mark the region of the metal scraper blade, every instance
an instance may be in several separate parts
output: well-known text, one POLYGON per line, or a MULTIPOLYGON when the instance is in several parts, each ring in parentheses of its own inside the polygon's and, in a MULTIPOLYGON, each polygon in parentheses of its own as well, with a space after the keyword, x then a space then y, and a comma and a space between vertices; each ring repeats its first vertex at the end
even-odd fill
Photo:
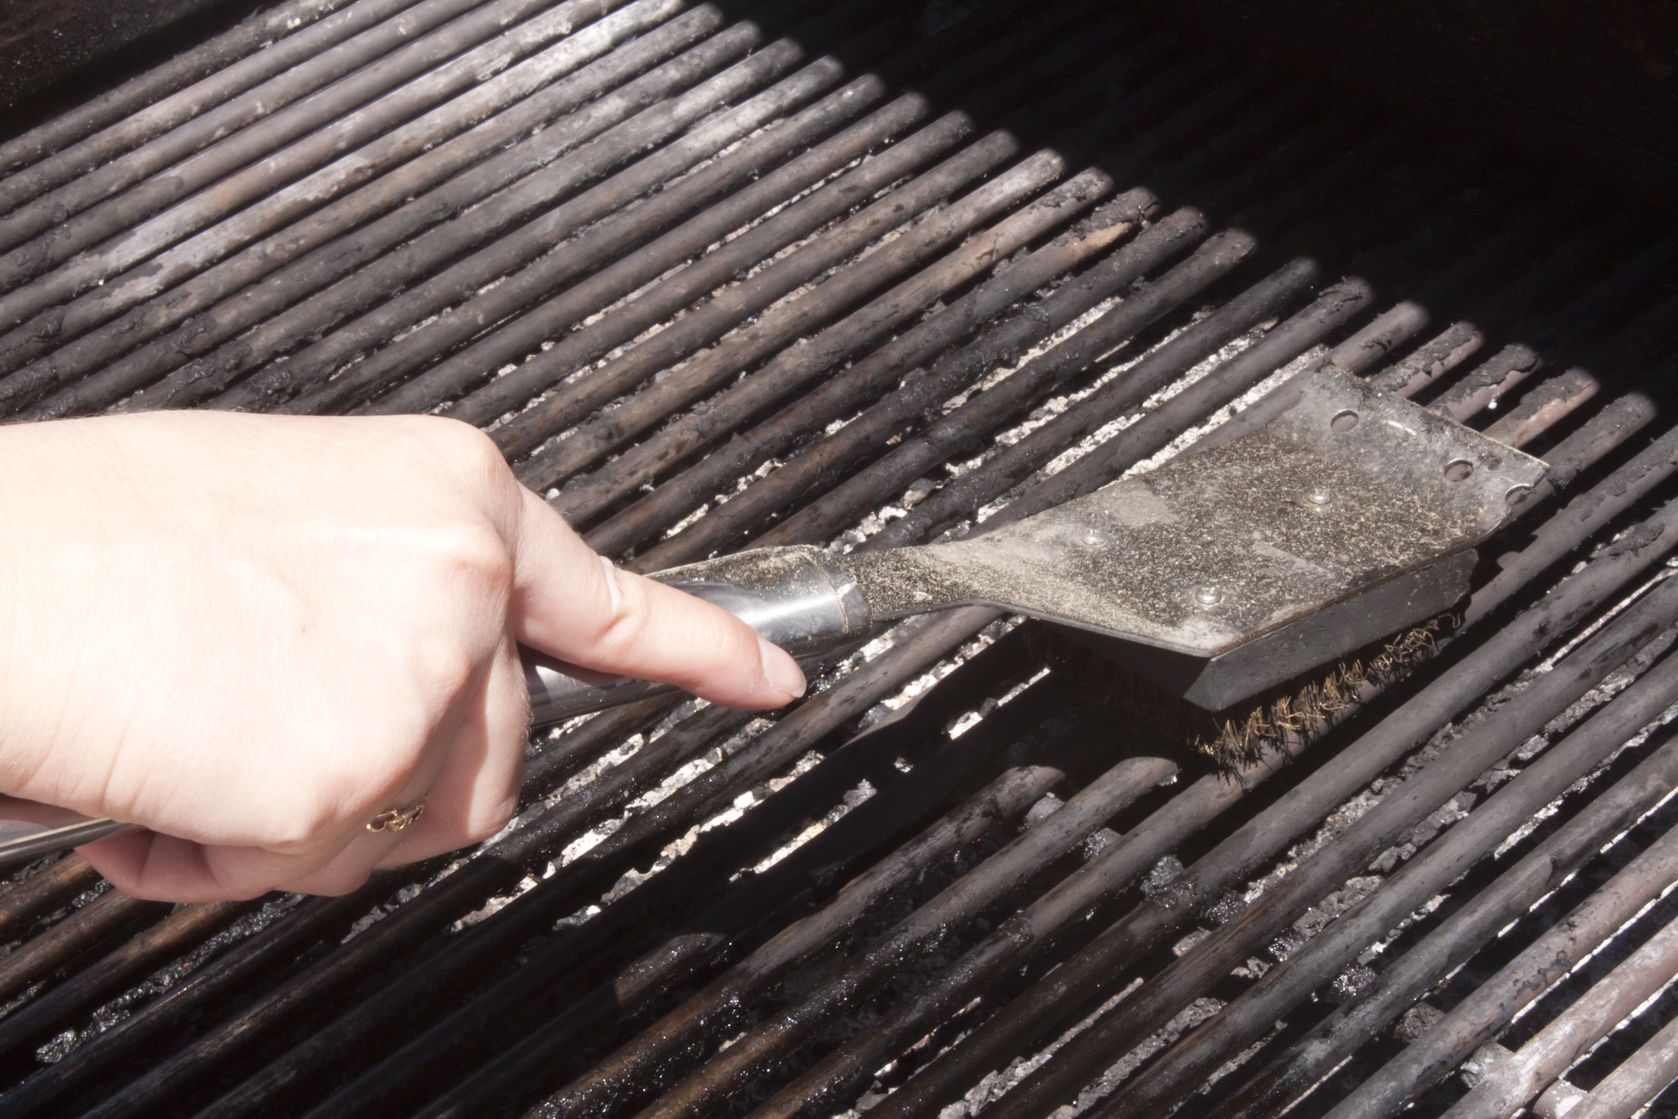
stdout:
POLYGON ((846 556, 877 621, 959 603, 986 603, 1072 628, 1140 675, 1215 711, 1444 610, 1465 592, 1475 559, 1472 547, 1503 524, 1546 473, 1543 462, 1325 366, 1296 378, 1285 406, 1263 426, 1233 438, 1215 438, 1157 468, 1037 515, 959 542, 846 556))

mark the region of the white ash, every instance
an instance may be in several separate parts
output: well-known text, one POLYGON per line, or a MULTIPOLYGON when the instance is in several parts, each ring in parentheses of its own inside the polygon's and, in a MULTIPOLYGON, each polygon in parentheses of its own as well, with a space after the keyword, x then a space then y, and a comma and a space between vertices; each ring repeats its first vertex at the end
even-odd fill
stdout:
POLYGON ((854 527, 844 530, 835 540, 842 549, 848 550, 860 546, 892 522, 900 519, 939 487, 938 483, 929 478, 921 477, 911 484, 898 499, 862 516, 854 527))
POLYGON ((561 918, 553 923, 551 931, 560 932, 580 927, 597 916, 602 912, 602 906, 595 904, 590 904, 577 912, 561 918))
MULTIPOLYGON (((862 717, 860 727, 866 729, 891 712, 901 709, 973 656, 991 644, 1015 624, 1010 620, 999 620, 968 641, 952 656, 945 658, 905 684, 898 692, 884 698, 862 717)), ((918 629, 917 622, 912 622, 891 629, 873 639, 861 650, 862 660, 872 660, 894 645, 904 634, 918 629)))
MULTIPOLYGON (((1190 1098, 1208 1103, 1216 1102, 1220 1099, 1217 1086, 1233 1073, 1239 1071, 1254 1057, 1262 1052, 1284 1029, 1279 1025, 1207 1074, 1204 1085, 1190 1098)), ((1187 1107, 1180 1108, 1178 1114, 1187 1115, 1194 1113, 1194 1106, 1191 1102, 1187 1107)))
POLYGON ((691 849, 698 836, 710 827, 721 816, 740 813, 737 809, 730 808, 692 828, 674 839, 662 849, 650 867, 644 871, 633 868, 626 871, 603 896, 602 901, 606 904, 615 903, 642 884, 671 868, 684 855, 691 849))
MULTIPOLYGON (((761 718, 751 723, 722 744, 689 761, 613 815, 571 840, 554 860, 547 862, 538 874, 527 874, 509 889, 491 896, 481 905, 449 926, 453 933, 483 921, 561 869, 579 859, 621 827, 631 815, 654 804, 716 764, 766 724, 761 718)), ((689 701, 671 710, 652 730, 630 736, 585 767, 544 798, 543 802, 512 820, 502 834, 521 826, 530 816, 586 789, 611 769, 623 763, 647 743, 655 740, 696 709, 699 701, 689 701)), ((439 880, 467 860, 454 861, 431 881, 439 880)), ((377 911, 372 918, 382 917, 384 911, 377 911)), ((692 836, 683 837, 690 846, 692 836)))
POLYGON ((1181 860, 1175 855, 1167 854, 1156 861, 1143 878, 1140 885, 1143 895, 1151 900, 1159 899, 1170 894, 1171 888, 1180 878, 1185 868, 1181 860))
POLYGON ((1087 861, 1092 861, 1121 841, 1123 837, 1111 828, 1102 827, 1085 838, 1080 847, 1080 854, 1087 861))
MULTIPOLYGON (((943 731, 946 737, 952 740, 961 736, 978 725, 983 720, 1049 674, 1047 669, 1041 669, 1000 696, 982 698, 976 707, 959 713, 945 723, 943 731)), ((952 667, 959 662, 952 662, 952 667)))
POLYGON ((1164 1050, 1220 1012, 1225 1004, 1214 998, 1199 998, 1171 1019, 1164 1027, 1121 1057, 1105 1072, 1082 1089, 1074 1103, 1060 1107, 1051 1113, 1052 1119, 1067 1119, 1090 1111, 1110 1096, 1151 1057, 1164 1050))
POLYGON ((1267 947, 1267 952, 1276 963, 1284 963, 1299 951, 1307 942, 1306 938, 1292 930, 1286 930, 1270 941, 1267 947))
MULTIPOLYGON (((977 1114, 1046 1062, 1067 1043, 1116 1006, 1140 985, 1141 980, 1133 980, 1101 1005, 1039 1051, 1017 1058, 1001 1069, 993 1071, 979 1080, 960 1101, 945 1107, 939 1112, 942 1119, 964 1119, 977 1114)), ((857 1115, 856 1110, 840 1113, 846 1119, 857 1115)))
MULTIPOLYGON (((790 841, 749 869, 752 874, 762 873, 801 847, 875 794, 875 790, 866 780, 842 797, 841 803, 820 819, 809 824, 790 841)), ((743 877, 749 872, 742 868, 730 881, 743 877)))
MULTIPOLYGON (((881 249, 918 224, 912 221, 900 224, 886 231, 852 255, 833 264, 752 314, 724 334, 715 345, 720 344, 737 331, 748 328, 760 318, 803 300, 829 279, 845 269, 867 267, 866 261, 881 249)), ((748 281, 783 259, 796 253, 808 244, 831 234, 835 224, 853 217, 902 182, 900 178, 854 204, 842 215, 825 223, 823 227, 787 245, 737 274, 735 284, 748 281)), ((779 348, 784 350, 797 343, 790 343, 779 348)), ((723 287, 719 293, 731 290, 723 287)))
MULTIPOLYGON (((1145 400, 1134 410, 1106 422, 1060 454, 1049 460, 1045 468, 1048 473, 1058 473, 1122 431, 1140 421, 1160 403, 1188 387, 1229 356, 1233 356, 1252 341, 1246 335, 1228 344, 1205 362, 1198 364, 1182 377, 1176 379, 1145 400)), ((1193 314, 1188 322, 1159 340, 1153 348, 1141 353, 1127 354, 1125 360, 1110 367, 1096 383, 1079 397, 1087 396, 1125 373, 1145 358, 1176 339, 1187 329, 1202 319, 1210 311, 1202 309, 1193 314)), ((1147 468, 1139 464, 1128 473, 1147 468)), ((1158 458, 1173 456, 1162 453, 1158 458)))
POLYGON ((1202 907, 1201 918, 1214 926, 1223 924, 1237 917, 1247 904, 1247 899, 1239 892, 1232 889, 1226 889, 1210 902, 1202 907))
POLYGON ((967 731, 978 725, 981 719, 990 712, 982 708, 980 710, 968 711, 958 718, 948 729, 947 733, 953 738, 959 737, 967 731))
MULTIPOLYGON (((939 413, 946 417, 965 404, 1015 375, 1024 367, 1103 316, 1125 297, 1121 294, 1101 299, 1089 309, 1022 352, 1015 360, 1000 363, 942 403, 939 413)), ((994 438, 996 442, 1011 443, 1066 408, 1066 396, 1056 396, 1035 409, 1021 426, 1005 430, 994 438)), ((1090 364, 1097 365, 1106 358, 1105 354, 1090 364)), ((905 376, 920 375, 922 371, 916 370, 905 376)))
POLYGON ((1314 937, 1336 919, 1359 903, 1381 885, 1384 879, 1370 874, 1351 877, 1341 888, 1321 898, 1292 923, 1292 929, 1307 937, 1314 937))
MULTIPOLYGON (((1218 409, 1207 415, 1200 424, 1188 429, 1154 455, 1137 463, 1127 474, 1145 472, 1180 454, 1302 372, 1318 364, 1326 353, 1326 348, 1319 345, 1308 349, 1218 409)), ((1224 361, 1235 356, 1263 339, 1273 322, 1258 326, 1228 343, 1212 358, 1191 370, 1189 375, 1197 380, 1209 373, 1224 361)))
MULTIPOLYGON (((1655 732, 1673 724, 1678 718, 1678 703, 1662 712, 1649 726, 1638 732, 1617 748, 1589 773, 1572 783, 1562 796, 1539 809, 1498 845, 1493 857, 1500 857, 1517 846, 1546 820, 1559 813, 1562 803, 1568 798, 1587 793, 1598 781, 1603 772, 1613 766, 1624 753, 1640 749, 1655 732)), ((1652 814, 1667 802, 1669 796, 1641 817, 1638 822, 1652 814)), ((1616 836, 1612 842, 1616 842, 1628 834, 1631 828, 1627 828, 1616 836)))
POLYGON ((768 719, 759 718, 752 720, 725 740, 719 750, 713 750, 689 760, 631 802, 628 807, 631 811, 649 808, 659 803, 746 745, 772 724, 768 719))
POLYGON ((706 516, 713 508, 722 506, 732 497, 744 491, 779 468, 784 461, 778 457, 771 457, 761 462, 747 474, 734 480, 727 490, 717 493, 708 501, 700 505, 692 512, 670 526, 658 539, 665 540, 673 538, 706 516))
MULTIPOLYGON (((866 517, 860 528, 846 533, 846 544, 861 544, 862 540, 867 539, 883 525, 903 516, 907 507, 887 507, 866 517)), ((722 505, 735 493, 740 492, 758 478, 763 478, 780 466, 780 460, 771 460, 761 463, 753 473, 737 481, 730 492, 721 493, 712 499, 715 505, 722 505)), ((862 268, 868 258, 911 227, 914 223, 909 223, 905 226, 899 226, 888 231, 880 238, 864 249, 859 257, 855 257, 849 262, 862 268)), ((781 305, 788 304, 794 300, 800 299, 803 295, 819 286, 826 276, 834 272, 835 268, 827 273, 789 294, 755 315, 751 315, 742 325, 751 325, 760 314, 767 314, 781 305)), ((710 502, 689 515, 683 521, 674 525, 664 535, 664 539, 672 537, 710 511, 710 502)), ((850 416, 843 416, 827 424, 826 435, 833 435, 857 417, 855 413, 850 416)), ((1083 322, 1105 309, 1114 300, 1108 301, 1078 321, 1083 322)), ((1073 327, 1070 325, 1055 332, 1055 339, 1071 334, 1073 327)), ((703 411, 705 400, 690 406, 690 411, 703 411)), ((1047 347, 1047 341, 1029 352, 1029 356, 1033 356, 1047 347)), ((659 377, 668 376, 675 373, 682 366, 677 366, 669 371, 660 372, 659 377)), ((923 315, 935 313, 938 308, 934 305, 930 309, 926 309, 923 315)), ((785 253, 794 252, 796 247, 790 247, 782 253, 777 253, 777 258, 785 253)), ((895 442, 901 440, 901 435, 894 435, 891 441, 895 442)), ((992 377, 998 376, 998 372, 993 372, 992 377)), ((841 364, 836 372, 845 365, 841 364)))
POLYGON ((667 539, 685 530, 707 515, 712 510, 715 500, 699 504, 691 513, 673 524, 667 532, 662 535, 660 539, 667 539))
MULTIPOLYGON (((450 927, 459 930, 484 919, 563 867, 579 859, 638 814, 669 796, 753 741, 770 723, 766 719, 755 719, 722 743, 678 767, 614 814, 573 839, 554 862, 547 864, 539 878, 527 875, 512 890, 489 899, 485 904, 450 927)), ((770 779, 763 787, 738 794, 727 808, 704 819, 665 846, 647 871, 628 870, 603 897, 608 904, 665 869, 689 850, 700 834, 739 819, 746 811, 818 763, 821 757, 811 751, 798 758, 787 772, 770 779)), ((634 736, 573 777, 562 790, 548 797, 550 804, 598 779, 606 770, 627 760, 640 746, 657 738, 680 718, 680 712, 669 714, 663 725, 646 736, 634 736)), ((863 795, 851 797, 819 824, 811 827, 779 848, 759 868, 771 866, 873 793, 871 787, 863 795)), ((587 912, 566 919, 569 924, 586 919, 587 912)), ((691 713, 692 703, 682 709, 691 713)))
POLYGON ((1195 927, 1190 929, 1178 938, 1171 946, 1171 951, 1174 957, 1181 957, 1185 955, 1201 942, 1211 935, 1211 930, 1201 927, 1195 927))
MULTIPOLYGON (((92 884, 80 891, 66 903, 35 918, 29 923, 36 928, 46 928, 57 924, 76 911, 83 908, 110 891, 109 882, 96 875, 92 884)), ((24 868, 8 879, 5 884, 9 890, 17 888, 25 881, 49 870, 55 857, 50 856, 24 868)), ((14 951, 29 939, 30 928, 26 926, 18 930, 19 936, 5 944, 0 950, 0 959, 14 951)), ((17 1000, 12 1000, 0 1007, 0 1017, 8 1013, 17 1000)))
MULTIPOLYGON (((877 149, 871 149, 870 153, 855 158, 807 185, 756 215, 748 222, 731 231, 705 249, 701 255, 707 255, 724 245, 729 243, 808 197, 857 168, 877 149)), ((792 245, 800 245, 820 234, 820 230, 805 237, 797 239, 776 252, 774 259, 788 255, 792 245)), ((871 203, 881 195, 877 192, 863 201, 863 205, 871 203)), ((854 202, 847 213, 854 213, 858 207, 854 202)), ((760 177, 754 174, 753 181, 760 177)))

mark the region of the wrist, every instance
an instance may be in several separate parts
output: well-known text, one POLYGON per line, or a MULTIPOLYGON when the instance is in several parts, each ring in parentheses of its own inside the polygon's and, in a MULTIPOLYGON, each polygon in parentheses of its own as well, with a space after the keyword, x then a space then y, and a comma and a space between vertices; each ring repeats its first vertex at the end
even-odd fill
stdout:
POLYGON ((55 509, 53 447, 58 424, 0 425, 0 503, 0 543, 0 793, 39 799, 47 795, 52 783, 44 768, 51 751, 44 729, 64 722, 50 710, 67 698, 67 689, 52 687, 52 666, 61 654, 54 634, 40 632, 41 604, 56 595, 43 578, 52 565, 49 555, 58 536, 53 524, 64 512, 55 509))
POLYGON ((18 632, 20 596, 24 594, 26 577, 20 561, 30 531, 29 500, 22 492, 35 482, 29 475, 27 456, 20 451, 16 428, 0 427, 0 478, 7 480, 0 488, 0 548, 0 793, 16 793, 24 776, 19 770, 30 763, 19 756, 27 748, 19 721, 19 692, 23 643, 18 632))

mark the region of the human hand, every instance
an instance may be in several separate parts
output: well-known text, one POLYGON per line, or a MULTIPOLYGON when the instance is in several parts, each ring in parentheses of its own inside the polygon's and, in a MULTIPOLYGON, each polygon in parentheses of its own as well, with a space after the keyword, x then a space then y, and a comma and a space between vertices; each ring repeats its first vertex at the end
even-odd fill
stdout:
POLYGON ((511 474, 490 439, 464 424, 433 418, 299 418, 198 412, 149 414, 0 427, 0 792, 150 828, 83 847, 82 854, 122 891, 141 897, 185 901, 252 897, 272 889, 331 894, 356 889, 375 868, 426 858, 491 836, 514 812, 529 711, 518 643, 583 668, 671 683, 723 705, 779 707, 804 690, 797 664, 724 610, 607 564, 511 474), (425 802, 424 815, 403 831, 368 831, 375 815, 425 802))

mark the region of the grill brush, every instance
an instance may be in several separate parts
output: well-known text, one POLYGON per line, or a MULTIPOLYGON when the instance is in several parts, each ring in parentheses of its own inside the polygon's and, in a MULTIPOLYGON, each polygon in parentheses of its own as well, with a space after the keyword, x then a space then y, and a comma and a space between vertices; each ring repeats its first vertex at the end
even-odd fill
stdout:
MULTIPOLYGON (((801 657, 816 657, 850 645, 895 620, 956 606, 982 604, 1046 621, 1096 649, 1164 694, 1218 712, 1386 636, 1439 615, 1465 593, 1476 558, 1472 547, 1500 527, 1543 480, 1544 463, 1325 365, 1295 378, 1259 407, 1270 417, 1259 427, 1224 428, 1168 463, 1037 515, 955 542, 838 554, 808 545, 747 551, 661 572, 658 578, 731 610, 769 639, 801 657)), ((643 681, 587 679, 531 656, 526 668, 535 724, 542 726, 666 690, 643 681)), ((14 862, 111 834, 127 825, 21 804, 0 826, 0 862, 14 862)))

